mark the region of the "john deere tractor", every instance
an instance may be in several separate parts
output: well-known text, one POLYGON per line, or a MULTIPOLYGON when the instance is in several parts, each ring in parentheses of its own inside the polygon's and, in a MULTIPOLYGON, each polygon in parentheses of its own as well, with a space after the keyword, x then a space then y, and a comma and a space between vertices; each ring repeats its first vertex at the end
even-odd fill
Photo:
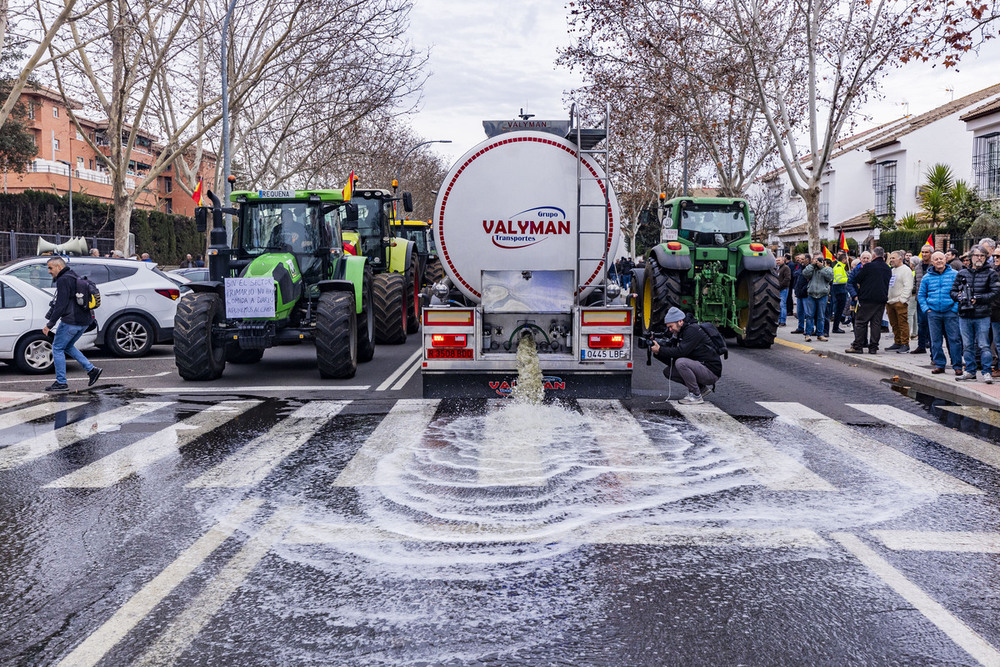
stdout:
POLYGON ((405 220, 393 226, 397 229, 397 235, 407 239, 414 243, 416 252, 420 260, 420 267, 417 274, 421 277, 422 286, 430 286, 442 280, 444 276, 444 270, 434 245, 431 223, 419 220, 405 220))
POLYGON ((661 243, 648 252, 644 267, 633 272, 634 291, 638 294, 636 306, 637 320, 645 331, 662 327, 663 318, 668 308, 674 305, 701 322, 711 322, 735 335, 739 344, 748 347, 766 348, 771 346, 776 334, 779 310, 779 292, 774 257, 763 244, 752 242, 750 234, 752 214, 744 199, 680 197, 665 202, 661 228, 661 243))
POLYGON ((204 229, 210 212, 214 221, 209 254, 210 280, 188 283, 192 291, 181 298, 175 318, 174 343, 176 365, 181 377, 188 380, 212 380, 221 376, 227 363, 256 363, 268 348, 280 344, 315 343, 319 373, 323 378, 347 378, 355 375, 357 364, 373 358, 375 331, 374 277, 367 258, 345 253, 341 229, 357 221, 357 206, 344 201, 341 190, 264 190, 256 192, 238 191, 231 193, 237 208, 223 208, 214 193, 208 192, 214 206, 195 209, 199 228, 204 229), (227 245, 223 213, 236 214, 238 221, 232 248, 227 245))
POLYGON ((379 343, 399 344, 405 342, 407 334, 418 332, 420 324, 420 298, 419 257, 414 243, 405 238, 394 236, 395 203, 401 201, 406 212, 413 211, 412 198, 409 192, 403 192, 401 198, 395 198, 389 190, 369 188, 355 188, 351 200, 357 207, 357 219, 345 223, 344 241, 359 255, 366 257, 374 275, 375 340, 379 343))

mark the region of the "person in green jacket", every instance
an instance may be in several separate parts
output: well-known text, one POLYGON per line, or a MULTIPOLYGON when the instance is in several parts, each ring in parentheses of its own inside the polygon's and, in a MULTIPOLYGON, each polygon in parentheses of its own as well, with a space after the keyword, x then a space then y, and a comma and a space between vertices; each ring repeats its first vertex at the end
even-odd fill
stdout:
POLYGON ((819 342, 828 340, 824 334, 826 325, 826 307, 834 277, 834 271, 825 261, 821 255, 817 255, 803 271, 803 277, 808 281, 807 288, 807 296, 805 300, 805 325, 804 334, 806 343, 812 340, 811 336, 815 333, 819 342))

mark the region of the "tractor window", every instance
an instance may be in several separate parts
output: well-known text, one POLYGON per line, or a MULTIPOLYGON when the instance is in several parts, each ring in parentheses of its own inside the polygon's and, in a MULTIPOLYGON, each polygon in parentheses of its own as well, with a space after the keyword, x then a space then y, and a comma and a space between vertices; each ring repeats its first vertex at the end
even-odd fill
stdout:
POLYGON ((416 251, 422 255, 428 252, 428 241, 426 229, 422 227, 416 228, 403 226, 403 236, 414 243, 416 251))
POLYGON ((381 248, 382 230, 382 220, 380 216, 380 201, 376 199, 355 198, 353 201, 358 204, 358 219, 356 229, 360 238, 361 250, 360 254, 369 257, 378 256, 381 248))
POLYGON ((696 204, 687 206, 681 209, 679 229, 682 237, 687 238, 699 245, 725 245, 744 236, 747 232, 748 228, 743 210, 737 206, 701 205, 696 204))
POLYGON ((324 245, 319 216, 318 207, 304 202, 291 202, 277 203, 253 202, 244 204, 241 208, 241 233, 243 250, 252 255, 278 251, 298 253, 310 253, 324 245))

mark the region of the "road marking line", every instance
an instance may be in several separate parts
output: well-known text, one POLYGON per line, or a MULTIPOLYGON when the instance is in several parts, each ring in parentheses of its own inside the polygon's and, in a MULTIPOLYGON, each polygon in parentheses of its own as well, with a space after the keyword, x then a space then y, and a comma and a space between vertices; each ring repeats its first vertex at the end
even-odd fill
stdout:
POLYGON ((0 450, 0 470, 6 470, 26 464, 97 434, 118 431, 122 424, 151 412, 173 404, 173 402, 135 402, 79 421, 25 440, 0 450))
POLYGON ((546 485, 548 480, 544 469, 540 448, 552 442, 553 424, 544 411, 539 411, 532 406, 504 400, 490 400, 484 420, 483 437, 478 449, 478 482, 480 486, 503 486, 534 487, 546 485))
POLYGON ((831 537, 843 546, 886 584, 911 604, 958 645, 983 665, 1000 665, 1000 652, 981 636, 938 603, 854 535, 849 533, 832 533, 831 537))
POLYGON ((987 424, 1000 429, 1000 414, 996 410, 980 406, 952 406, 942 405, 940 408, 987 424))
POLYGON ((911 488, 923 491, 927 490, 942 494, 983 495, 982 491, 937 469, 863 434, 857 430, 843 425, 801 404, 792 402, 757 402, 764 408, 778 415, 781 420, 806 431, 830 445, 848 453, 885 476, 911 488))
POLYGON ((114 484, 160 460, 178 452, 178 450, 206 433, 239 416, 260 403, 254 400, 226 401, 211 406, 178 423, 172 425, 47 484, 42 488, 105 488, 114 484))
POLYGON ((595 440, 611 466, 615 468, 615 474, 624 485, 633 482, 650 482, 658 480, 664 471, 664 460, 636 419, 618 400, 586 399, 577 399, 583 415, 588 421, 595 440))
POLYGON ((1000 448, 968 434, 953 430, 935 422, 888 405, 866 404, 848 404, 848 406, 875 417, 892 425, 970 457, 1000 470, 1000 448))
MULTIPOLYGON (((161 377, 166 375, 170 375, 171 371, 165 371, 156 374, 148 375, 108 376, 101 375, 101 381, 114 380, 126 380, 161 377)), ((83 377, 73 378, 71 377, 66 379, 69 384, 73 384, 83 382, 89 382, 88 377, 83 377)), ((39 380, 12 380, 4 382, 6 384, 37 383, 39 380)), ((92 388, 88 386, 87 389, 92 388)))
POLYGON ((817 491, 834 492, 837 488, 811 471, 792 457, 782 452, 741 423, 711 403, 704 403, 700 405, 676 405, 677 410, 687 419, 717 443, 735 450, 748 461, 748 470, 771 490, 817 491))
MULTIPOLYGON (((48 394, 33 392, 12 392, 0 391, 0 409, 11 407, 25 403, 45 398, 48 394)), ((4 384, 10 384, 21 381, 13 381, 5 380, 4 384)), ((38 379, 29 382, 38 382, 38 379)))
POLYGON ((279 542, 299 509, 290 507, 280 509, 265 524, 208 583, 199 595, 180 613, 136 664, 150 667, 174 663, 226 602, 239 588, 272 547, 279 542))
MULTIPOLYGON (((379 460, 397 450, 413 450, 419 445, 425 429, 433 418, 439 403, 439 399, 400 399, 394 406, 369 437, 333 483, 337 487, 377 486, 378 482, 376 473, 379 460)), ((411 455, 406 455, 407 461, 411 455)))
POLYGON ((564 531, 553 525, 538 527, 516 526, 490 528, 477 525, 413 525, 415 533, 401 533, 361 524, 304 522, 294 525, 286 535, 284 543, 301 545, 403 542, 467 544, 485 544, 502 542, 592 544, 723 547, 780 549, 785 548, 823 548, 829 544, 812 530, 789 528, 761 529, 643 525, 591 526, 564 531))
POLYGON ((1000 532, 951 531, 872 530, 871 534, 881 541, 885 546, 893 550, 958 552, 975 553, 1000 553, 1000 532))
POLYGON ((386 391, 393 383, 410 365, 418 362, 422 354, 422 349, 418 349, 378 386, 374 391, 386 391))
POLYGON ((775 337, 774 342, 784 346, 806 352, 810 352, 816 348, 775 337))
POLYGON ((52 402, 20 409, 6 414, 0 415, 0 429, 5 429, 57 413, 65 411, 85 405, 87 402, 74 402, 52 402))
POLYGON ((367 391, 371 385, 320 385, 298 386, 278 385, 276 386, 249 386, 227 387, 191 387, 187 386, 179 387, 147 388, 140 389, 144 393, 166 393, 189 394, 195 393, 216 394, 237 394, 244 395, 259 392, 271 393, 280 392, 367 391))
POLYGON ((391 391, 401 390, 406 385, 413 376, 421 367, 421 361, 419 358, 402 377, 392 386, 391 391))
POLYGON ((286 458, 298 449, 343 409, 351 401, 315 401, 300 407, 265 433, 259 436, 223 461, 186 485, 187 488, 205 488, 216 487, 239 488, 252 486, 261 482, 286 458))
POLYGON ((124 604, 102 625, 59 663, 68 667, 83 667, 95 665, 189 575, 243 523, 262 505, 263 501, 258 499, 244 500, 227 514, 207 532, 185 550, 159 574, 145 585, 124 604))

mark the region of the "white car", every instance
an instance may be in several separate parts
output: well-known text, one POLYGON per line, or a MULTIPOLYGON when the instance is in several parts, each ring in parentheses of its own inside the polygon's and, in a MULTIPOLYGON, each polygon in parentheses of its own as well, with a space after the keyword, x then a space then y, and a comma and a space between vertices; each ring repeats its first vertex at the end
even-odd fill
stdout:
MULTIPOLYGON (((47 324, 46 316, 53 296, 11 275, 0 275, 0 360, 15 364, 22 372, 36 374, 51 372, 54 368, 52 349, 52 335, 44 336, 41 330, 47 324)), ((94 346, 97 334, 95 327, 81 335, 76 345, 79 350, 94 346)))
MULTIPOLYGON (((121 357, 138 357, 146 355, 153 344, 172 343, 174 318, 180 291, 179 285, 156 267, 155 263, 124 259, 85 257, 63 257, 77 275, 87 277, 97 285, 101 294, 101 306, 94 311, 98 326, 96 344, 121 357)), ((0 275, 12 275, 53 295, 55 288, 45 266, 51 256, 37 256, 12 262, 0 269, 0 275)))

